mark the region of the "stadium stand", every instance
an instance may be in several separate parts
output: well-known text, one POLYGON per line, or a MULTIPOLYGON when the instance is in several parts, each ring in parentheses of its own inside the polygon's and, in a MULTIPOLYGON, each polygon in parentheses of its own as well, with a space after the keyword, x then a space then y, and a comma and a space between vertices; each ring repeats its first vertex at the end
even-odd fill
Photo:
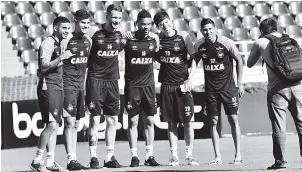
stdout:
POLYGON ((21 38, 17 38, 16 43, 16 48, 18 51, 18 56, 20 56, 21 55, 23 51, 30 49, 33 49, 33 44, 31 38, 27 37, 19 37, 21 38))
POLYGON ((54 13, 50 12, 44 12, 46 13, 42 13, 40 16, 40 22, 42 25, 43 26, 46 28, 48 25, 52 25, 53 22, 56 17, 56 15, 54 13))
POLYGON ((86 4, 84 3, 86 2, 80 1, 72 1, 70 4, 70 9, 72 13, 75 13, 77 10, 84 9, 86 10, 87 8, 86 4))
POLYGON ((18 25, 22 25, 22 22, 20 18, 17 14, 9 14, 5 15, 5 16, 3 20, 3 25, 6 26, 6 31, 9 31, 12 26, 18 25))
POLYGON ((27 13, 33 13, 35 12, 33 7, 31 3, 27 2, 18 2, 16 8, 16 13, 21 16, 22 16, 27 13))
POLYGON ((289 7, 289 12, 294 15, 296 15, 300 13, 302 13, 302 2, 290 2, 289 7))
POLYGON ((36 2, 34 6, 35 12, 36 14, 40 15, 44 13, 51 12, 52 12, 52 8, 50 4, 46 2, 45 2, 40 1, 36 2))
POLYGON ((159 7, 164 10, 169 8, 173 8, 177 7, 177 5, 175 1, 159 1, 159 7))
POLYGON ((15 9, 15 4, 10 2, 2 2, 1 5, 1 19, 5 18, 3 17, 9 14, 15 14, 16 10, 15 9))
POLYGON ((87 5, 88 10, 93 14, 97 11, 101 11, 106 10, 106 8, 103 2, 101 1, 89 1, 87 5))

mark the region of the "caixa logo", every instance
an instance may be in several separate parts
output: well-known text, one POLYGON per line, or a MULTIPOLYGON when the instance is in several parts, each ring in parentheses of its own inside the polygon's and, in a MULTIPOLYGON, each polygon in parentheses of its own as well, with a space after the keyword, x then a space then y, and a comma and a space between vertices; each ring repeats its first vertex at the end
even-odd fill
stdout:
MULTIPOLYGON (((40 112, 36 112, 32 117, 27 113, 19 113, 18 110, 18 106, 16 103, 12 103, 13 123, 13 130, 16 136, 20 139, 28 138, 31 135, 32 131, 34 135, 38 137, 41 133, 43 130, 45 126, 42 128, 38 128, 37 123, 39 120, 43 120, 40 112), (20 122, 25 122, 26 124, 26 128, 22 130, 19 127, 20 122)), ((118 130, 122 129, 127 130, 128 128, 128 115, 125 110, 124 113, 120 118, 116 126, 117 131, 118 130)), ((168 129, 168 123, 164 122, 161 122, 160 118, 159 107, 157 110, 157 114, 155 114, 154 119, 154 123, 157 128, 162 129, 168 129)), ((77 130, 78 132, 82 130, 84 128, 88 128, 89 124, 89 114, 85 114, 87 115, 85 117, 80 119, 77 124, 77 130)), ((101 139, 105 139, 106 120, 103 120, 98 127, 98 138, 101 139)), ((193 128, 198 130, 202 128, 205 124, 202 122, 195 122, 197 121, 193 122, 193 128)), ((197 113, 201 111, 201 106, 197 105, 195 106, 194 107, 194 113, 197 113)), ((62 135, 63 133, 64 125, 64 121, 63 124, 60 128, 59 126, 58 135, 62 135)))

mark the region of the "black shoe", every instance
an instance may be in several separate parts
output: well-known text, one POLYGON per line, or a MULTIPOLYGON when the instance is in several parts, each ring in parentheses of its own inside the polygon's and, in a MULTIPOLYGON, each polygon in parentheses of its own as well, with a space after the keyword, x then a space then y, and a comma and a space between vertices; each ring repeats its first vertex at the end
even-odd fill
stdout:
POLYGON ((137 156, 133 156, 135 157, 132 157, 130 167, 138 167, 139 166, 139 162, 140 162, 137 156))
POLYGON ((123 166, 119 164, 117 160, 116 160, 114 156, 112 156, 111 161, 108 161, 107 164, 104 160, 104 167, 109 168, 120 168, 123 166))
POLYGON ((90 169, 82 165, 76 160, 71 160, 69 164, 67 164, 67 169, 70 171, 74 171, 83 170, 90 169))
POLYGON ((151 156, 146 160, 145 161, 144 165, 149 166, 159 166, 160 164, 156 162, 153 156, 151 156))
POLYGON ((50 172, 50 171, 46 169, 46 168, 43 164, 42 160, 40 161, 36 163, 35 164, 33 160, 31 164, 30 163, 30 168, 35 172, 50 172))
POLYGON ((267 169, 270 170, 285 169, 286 167, 286 163, 288 162, 284 161, 276 160, 274 164, 273 165, 268 167, 267 169))
POLYGON ((99 162, 97 158, 96 157, 92 157, 90 161, 90 168, 93 169, 99 169, 102 167, 99 166, 99 162))

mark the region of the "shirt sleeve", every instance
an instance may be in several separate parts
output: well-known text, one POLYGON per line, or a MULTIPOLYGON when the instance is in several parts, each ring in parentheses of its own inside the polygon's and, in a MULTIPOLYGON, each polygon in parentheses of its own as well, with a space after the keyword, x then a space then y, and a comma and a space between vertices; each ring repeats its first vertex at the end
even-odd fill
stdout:
POLYGON ((40 54, 41 54, 40 58, 45 60, 46 62, 50 62, 51 60, 52 55, 54 51, 54 45, 52 40, 51 39, 53 38, 49 38, 45 40, 41 45, 40 50, 40 54))
POLYGON ((233 41, 230 39, 228 39, 227 43, 229 46, 229 51, 232 56, 237 59, 240 58, 241 58, 240 52, 239 51, 234 42, 235 41, 233 41))
POLYGON ((190 34, 186 34, 185 39, 184 37, 186 47, 189 55, 190 55, 190 58, 194 58, 194 56, 196 52, 194 48, 193 43, 189 35, 190 34))

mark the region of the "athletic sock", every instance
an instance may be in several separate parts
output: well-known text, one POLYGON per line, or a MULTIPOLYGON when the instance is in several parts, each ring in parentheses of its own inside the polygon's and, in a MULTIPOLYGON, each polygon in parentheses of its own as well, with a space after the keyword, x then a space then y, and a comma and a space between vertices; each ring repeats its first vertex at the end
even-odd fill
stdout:
POLYGON ((172 156, 174 156, 178 157, 177 148, 178 147, 170 147, 172 156))
POLYGON ((41 159, 42 161, 44 150, 45 149, 37 149, 36 154, 36 156, 33 161, 34 161, 34 164, 37 164, 41 159))
POLYGON ((73 152, 69 153, 68 153, 67 157, 68 161, 68 165, 72 160, 76 160, 76 156, 75 153, 71 153, 73 152))
POLYGON ((153 146, 151 145, 147 146, 146 147, 146 160, 151 156, 153 156, 153 146))
POLYGON ((138 158, 137 152, 137 148, 133 148, 129 150, 131 150, 131 153, 132 157, 137 156, 138 158))
POLYGON ((97 157, 97 153, 96 152, 97 146, 89 146, 89 152, 90 150, 91 159, 93 157, 97 157))
POLYGON ((192 156, 192 154, 193 146, 186 146, 186 158, 189 158, 187 157, 192 156))
POLYGON ((45 163, 46 167, 52 167, 50 166, 54 165, 54 153, 52 152, 48 152, 46 155, 46 165, 45 163))
POLYGON ((111 161, 111 159, 114 153, 114 147, 107 146, 106 160, 106 162, 111 161))

